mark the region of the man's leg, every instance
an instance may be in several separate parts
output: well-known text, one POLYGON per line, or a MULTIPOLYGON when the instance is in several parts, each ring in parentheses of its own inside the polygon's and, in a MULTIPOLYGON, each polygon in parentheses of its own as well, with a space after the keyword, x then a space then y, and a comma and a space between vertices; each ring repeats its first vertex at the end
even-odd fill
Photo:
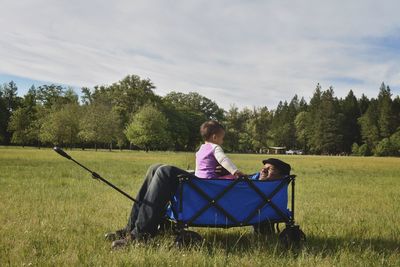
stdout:
POLYGON ((129 217, 127 226, 125 228, 127 232, 131 232, 134 229, 136 220, 137 220, 139 209, 142 203, 141 203, 144 199, 147 192, 150 184, 157 170, 160 166, 164 166, 161 164, 154 164, 148 168, 147 172, 145 176, 144 181, 135 199, 139 201, 139 203, 135 202, 134 203, 129 217))
MULTIPOLYGON (((132 217, 137 218, 135 221, 135 226, 130 235, 123 239, 117 240, 112 243, 112 248, 116 249, 117 248, 122 247, 128 244, 131 239, 140 239, 154 236, 157 232, 157 229, 160 222, 165 214, 165 210, 166 206, 176 191, 179 183, 178 178, 179 174, 185 174, 190 175, 189 173, 176 167, 165 165, 157 167, 152 177, 146 177, 147 185, 146 184, 147 189, 140 205, 138 206, 138 212, 134 207, 133 210, 132 217)), ((132 223, 133 219, 129 221, 132 223)))
POLYGON ((144 181, 136 197, 137 202, 133 203, 130 215, 128 219, 128 223, 126 227, 121 229, 114 232, 107 233, 105 236, 106 239, 112 241, 114 240, 123 238, 129 233, 133 230, 136 221, 139 208, 141 204, 140 202, 143 200, 145 195, 147 191, 148 186, 154 175, 155 171, 163 164, 154 164, 148 168, 147 172, 144 178, 144 181))
POLYGON ((175 193, 177 189, 179 181, 178 180, 178 176, 182 174, 189 175, 186 171, 173 166, 163 165, 156 170, 147 188, 147 191, 140 206, 137 214, 137 218, 135 223, 135 227, 131 233, 135 236, 148 235, 153 236, 156 234, 158 225, 165 214, 165 209, 167 204, 175 193))

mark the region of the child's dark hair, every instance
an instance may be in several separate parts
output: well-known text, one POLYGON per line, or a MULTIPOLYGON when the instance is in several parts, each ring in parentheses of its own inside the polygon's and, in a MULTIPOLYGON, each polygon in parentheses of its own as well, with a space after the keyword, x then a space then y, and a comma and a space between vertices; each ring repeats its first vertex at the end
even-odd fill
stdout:
POLYGON ((211 120, 203 123, 200 127, 200 133, 204 140, 208 140, 213 135, 225 130, 223 126, 218 122, 213 120, 211 120))

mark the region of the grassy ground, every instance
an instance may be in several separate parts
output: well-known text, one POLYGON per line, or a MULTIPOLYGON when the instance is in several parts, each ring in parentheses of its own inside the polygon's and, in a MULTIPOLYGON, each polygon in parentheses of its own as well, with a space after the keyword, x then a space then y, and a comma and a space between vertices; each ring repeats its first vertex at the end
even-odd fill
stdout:
MULTIPOLYGON (((400 266, 400 158, 377 158, 300 156, 280 156, 292 165, 294 174, 298 175, 296 186, 296 219, 307 236, 307 243, 301 251, 285 252, 278 247, 276 238, 265 240, 254 236, 249 227, 233 228, 227 230, 199 228, 194 229, 205 237, 206 241, 200 248, 181 250, 171 247, 173 236, 160 236, 147 245, 137 244, 121 251, 112 251, 108 242, 103 239, 103 233, 124 226, 132 203, 107 186, 90 178, 90 174, 49 149, 15 148, 0 147, 0 266, 74 266, 79 265, 102 266, 183 266, 275 266, 279 265, 322 266, 400 266)), ((159 162, 172 164, 182 168, 194 168, 194 153, 154 152, 66 151, 76 159, 133 195, 135 195, 148 165, 159 162)), ((230 155, 240 168, 249 173, 260 168, 263 155, 236 155, 230 155)))

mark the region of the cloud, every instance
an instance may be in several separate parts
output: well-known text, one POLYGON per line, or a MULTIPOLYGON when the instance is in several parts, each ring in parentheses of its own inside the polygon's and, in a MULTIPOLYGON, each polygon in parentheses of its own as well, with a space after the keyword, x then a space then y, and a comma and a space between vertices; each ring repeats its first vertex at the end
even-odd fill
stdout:
POLYGON ((400 22, 397 13, 400 3, 393 1, 223 1, 54 1, 47 0, 28 1, 5 1, 2 5, 3 13, 0 19, 0 59, 0 73, 77 86, 91 86, 116 82, 128 74, 136 74, 144 78, 150 78, 157 87, 156 92, 163 95, 173 90, 185 92, 196 91, 212 99, 226 109, 231 103, 241 107, 266 105, 273 109, 280 100, 289 100, 296 94, 309 99, 318 82, 325 88, 333 86, 337 96, 344 96, 351 88, 359 96, 363 93, 371 97, 376 96, 381 82, 386 81, 398 95, 400 84, 400 41, 398 37, 400 22))

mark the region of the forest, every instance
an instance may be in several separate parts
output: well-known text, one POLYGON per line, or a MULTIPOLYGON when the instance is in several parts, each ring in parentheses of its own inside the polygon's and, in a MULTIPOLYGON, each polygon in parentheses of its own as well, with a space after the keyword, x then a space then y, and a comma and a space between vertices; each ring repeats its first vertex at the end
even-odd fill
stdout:
POLYGON ((32 86, 23 97, 19 96, 17 84, 11 81, 0 86, 0 144, 44 147, 56 145, 70 148, 117 149, 165 150, 176 151, 195 151, 202 141, 199 132, 200 125, 207 120, 212 119, 221 121, 227 131, 223 147, 225 151, 239 153, 265 153, 269 147, 286 147, 286 149, 301 150, 305 154, 331 155, 388 156, 400 156, 400 97, 392 95, 390 87, 383 82, 377 90, 377 98, 369 98, 364 95, 356 97, 351 89, 344 98, 336 97, 332 86, 324 90, 318 83, 309 101, 294 94, 290 102, 282 101, 274 108, 265 106, 240 109, 232 104, 228 110, 221 109, 213 100, 194 92, 184 93, 172 91, 164 96, 157 95, 155 86, 150 79, 143 79, 136 75, 129 75, 121 80, 110 85, 100 85, 93 88, 82 87, 80 97, 72 88, 53 84, 46 84, 36 87, 32 86))

